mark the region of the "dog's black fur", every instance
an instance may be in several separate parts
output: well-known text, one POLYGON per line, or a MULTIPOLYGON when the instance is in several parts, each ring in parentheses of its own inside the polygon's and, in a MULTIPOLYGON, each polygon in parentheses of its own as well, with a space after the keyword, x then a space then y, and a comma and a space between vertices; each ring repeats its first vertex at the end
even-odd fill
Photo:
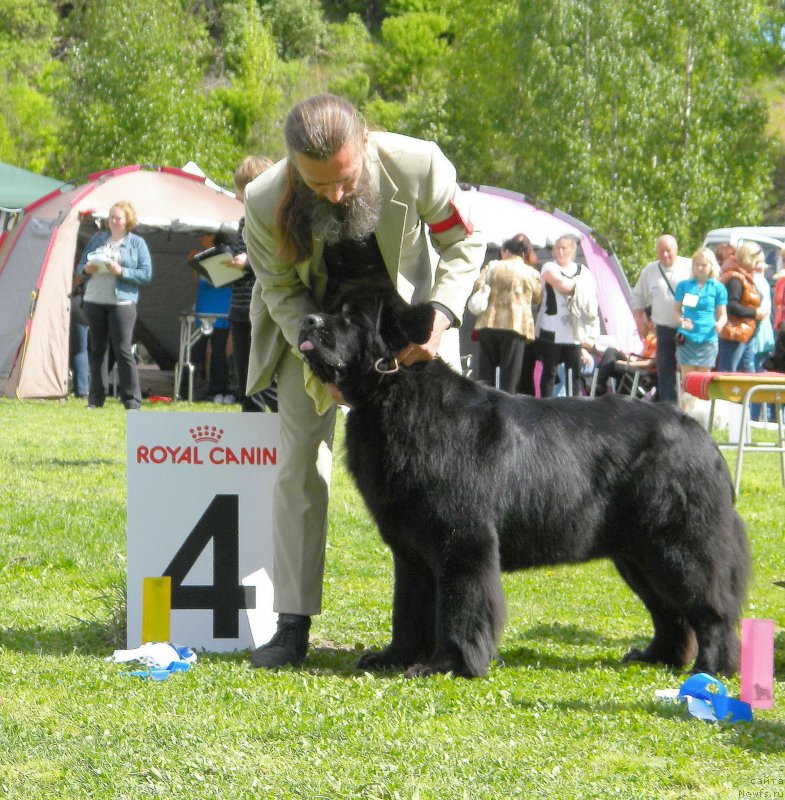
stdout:
POLYGON ((725 461, 709 435, 692 419, 666 403, 649 403, 620 397, 537 399, 506 394, 459 375, 439 360, 396 369, 395 354, 409 343, 427 341, 434 313, 430 305, 407 306, 396 294, 362 291, 347 295, 332 313, 310 315, 301 327, 300 348, 318 378, 337 385, 351 408, 346 425, 347 462, 361 493, 394 557, 393 640, 385 650, 365 653, 360 668, 405 667, 409 676, 451 671, 464 676, 483 675, 495 654, 505 615, 499 571, 609 557, 652 615, 655 635, 644 651, 632 649, 625 658, 682 667, 694 658, 695 671, 734 673, 738 667, 739 647, 736 630, 749 572, 745 527, 733 507, 733 491, 725 461))
POLYGON ((781 372, 785 373, 785 321, 778 326, 776 334, 774 352, 762 363, 765 370, 781 372))

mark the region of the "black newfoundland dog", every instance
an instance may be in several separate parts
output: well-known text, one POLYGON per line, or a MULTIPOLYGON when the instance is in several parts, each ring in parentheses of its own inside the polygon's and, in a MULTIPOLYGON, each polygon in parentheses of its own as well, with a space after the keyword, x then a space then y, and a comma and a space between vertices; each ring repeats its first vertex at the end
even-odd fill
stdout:
POLYGON ((655 634, 645 650, 632 649, 624 658, 681 667, 694 661, 695 671, 732 674, 739 666, 737 627, 748 575, 748 551, 744 525, 734 509, 733 491, 725 461, 709 435, 693 420, 670 405, 649 403, 611 395, 600 398, 538 399, 506 394, 459 375, 439 360, 399 368, 394 355, 410 342, 426 342, 432 323, 432 306, 405 304, 396 293, 362 290, 345 295, 336 309, 305 318, 299 348, 320 380, 337 385, 351 408, 346 425, 347 465, 393 556, 395 577, 391 644, 382 651, 365 653, 360 668, 403 668, 410 677, 450 671, 466 677, 483 675, 496 652, 505 614, 499 571, 608 558, 651 613, 655 634))

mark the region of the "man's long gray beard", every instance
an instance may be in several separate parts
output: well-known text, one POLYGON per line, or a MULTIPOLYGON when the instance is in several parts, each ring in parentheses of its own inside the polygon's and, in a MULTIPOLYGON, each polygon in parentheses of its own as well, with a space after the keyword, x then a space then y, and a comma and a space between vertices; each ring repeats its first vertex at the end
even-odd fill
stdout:
POLYGON ((312 195, 309 199, 311 220, 311 231, 314 238, 321 240, 328 244, 334 244, 340 241, 366 239, 376 228, 379 220, 381 208, 381 198, 379 192, 371 185, 369 173, 365 169, 357 186, 352 193, 339 203, 333 203, 325 198, 313 194, 307 187, 302 187, 312 195))

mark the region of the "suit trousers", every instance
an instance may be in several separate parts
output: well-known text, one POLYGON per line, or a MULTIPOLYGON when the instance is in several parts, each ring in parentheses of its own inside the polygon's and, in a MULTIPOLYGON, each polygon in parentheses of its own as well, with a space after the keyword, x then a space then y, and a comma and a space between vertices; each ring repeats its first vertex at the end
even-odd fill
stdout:
MULTIPOLYGON (((273 493, 273 564, 274 612, 314 616, 321 612, 321 606, 334 430, 337 410, 334 406, 322 416, 317 413, 312 399, 305 390, 303 362, 288 348, 277 367, 277 379, 281 433, 280 467, 273 493)), ((452 329, 443 335, 439 354, 455 370, 460 372, 460 356, 458 330, 452 329)))
POLYGON ((273 566, 274 610, 280 613, 311 615, 320 613, 321 606, 333 440, 336 415, 336 406, 321 416, 316 412, 313 400, 305 391, 303 362, 288 350, 279 363, 277 376, 282 442, 279 474, 273 492, 273 566))

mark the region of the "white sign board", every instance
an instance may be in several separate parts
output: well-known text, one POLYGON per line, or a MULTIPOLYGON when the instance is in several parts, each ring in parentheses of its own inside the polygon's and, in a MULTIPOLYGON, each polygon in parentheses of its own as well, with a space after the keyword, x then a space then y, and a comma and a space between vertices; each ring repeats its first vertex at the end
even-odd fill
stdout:
POLYGON ((177 644, 219 653, 257 646, 269 640, 275 630, 276 616, 272 610, 272 494, 281 447, 278 415, 262 413, 129 412, 127 417, 127 558, 128 648, 141 645, 143 578, 171 576, 170 640, 177 644))

